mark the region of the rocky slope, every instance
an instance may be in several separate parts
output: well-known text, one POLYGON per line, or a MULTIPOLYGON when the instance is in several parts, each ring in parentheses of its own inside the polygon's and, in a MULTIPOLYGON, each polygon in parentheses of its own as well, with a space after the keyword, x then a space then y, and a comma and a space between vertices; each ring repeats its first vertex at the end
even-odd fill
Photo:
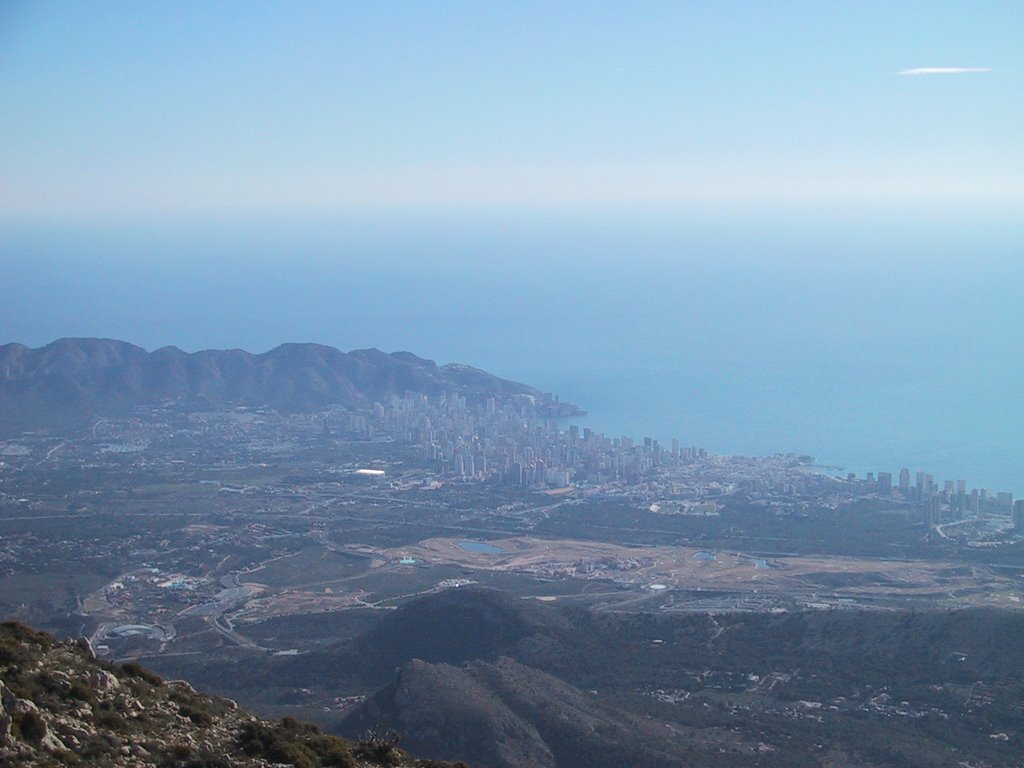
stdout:
POLYGON ((0 423, 28 424, 79 420, 96 415, 122 414, 139 405, 176 404, 183 407, 264 406, 283 411, 310 411, 332 406, 360 407, 409 391, 431 396, 456 391, 470 400, 531 395, 544 415, 570 415, 580 412, 574 406, 559 402, 532 387, 505 380, 464 364, 440 365, 407 352, 388 354, 372 348, 348 353, 317 344, 284 344, 260 355, 238 350, 207 350, 190 354, 171 346, 151 352, 123 341, 89 338, 65 338, 34 350, 20 344, 0 345, 0 423))
POLYGON ((33 766, 86 765, 141 768, 146 766, 204 768, 291 766, 296 768, 394 766, 414 768, 456 768, 453 764, 413 759, 397 748, 394 737, 370 730, 362 741, 352 742, 319 732, 317 728, 288 718, 278 721, 261 720, 229 700, 198 694, 185 682, 166 682, 137 664, 118 665, 96 661, 86 642, 59 642, 14 622, 0 624, 0 764, 33 766))

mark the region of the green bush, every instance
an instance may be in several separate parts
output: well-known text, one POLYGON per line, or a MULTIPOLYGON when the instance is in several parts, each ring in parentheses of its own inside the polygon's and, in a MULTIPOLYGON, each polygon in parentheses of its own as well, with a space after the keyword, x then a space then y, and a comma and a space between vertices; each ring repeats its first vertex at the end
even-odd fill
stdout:
POLYGON ((11 637, 0 637, 0 665, 6 666, 16 663, 19 659, 19 643, 11 637))
POLYGON ((163 684, 163 679, 139 664, 135 662, 128 662, 121 667, 121 671, 127 676, 140 679, 154 686, 159 686, 163 684))
POLYGON ((32 743, 38 744, 46 734, 47 730, 46 725, 41 716, 37 712, 29 711, 14 716, 15 717, 13 725, 16 726, 18 732, 23 739, 32 743))
POLYGON ((36 684, 43 690, 49 693, 58 693, 60 689, 60 682, 48 671, 43 671, 36 675, 36 684))
POLYGON ((86 683, 80 680, 74 680, 71 684, 68 693, 69 697, 76 700, 84 702, 91 703, 95 701, 95 693, 92 687, 86 683))
POLYGON ((318 762, 315 754, 304 745, 296 741, 274 741, 266 756, 276 762, 288 763, 298 768, 317 768, 318 762))
POLYGON ((192 754, 192 747, 189 745, 184 743, 174 744, 171 750, 171 754, 175 759, 182 760, 188 759, 192 754))
POLYGON ((111 709, 99 710, 95 717, 96 724, 114 731, 124 731, 128 729, 128 723, 120 713, 111 709))
POLYGON ((53 639, 46 633, 34 630, 17 621, 7 621, 0 623, 0 635, 13 641, 15 645, 34 645, 39 646, 44 650, 49 650, 53 645, 53 639))
POLYGON ((202 727, 206 727, 212 724, 213 720, 207 709, 202 705, 194 702, 189 704, 183 704, 179 707, 178 714, 187 718, 197 725, 202 727))
POLYGON ((242 726, 236 744, 246 755, 257 756, 264 754, 266 750, 275 737, 271 730, 262 723, 247 723, 242 726))
POLYGON ((307 739, 305 743, 318 757, 321 765, 333 768, 353 768, 357 765, 350 751, 347 743, 338 737, 324 734, 314 734, 307 739))
POLYGON ((355 768, 356 764, 346 742, 338 737, 322 734, 315 725, 301 723, 287 716, 276 726, 264 723, 246 723, 240 731, 236 744, 245 754, 255 757, 262 757, 273 762, 287 763, 300 768, 315 768, 319 766, 328 766, 332 768, 355 768))
MULTIPOLYGON (((190 766, 196 761, 194 756, 193 749, 188 743, 176 743, 170 747, 168 751, 163 753, 163 756, 158 765, 162 768, 182 768, 185 766, 190 766)), ((160 753, 159 748, 155 747, 148 751, 160 753)))
POLYGON ((403 762, 404 756, 398 745, 400 741, 400 735, 393 730, 379 727, 369 730, 362 736, 356 750, 358 756, 380 764, 398 766, 403 762))

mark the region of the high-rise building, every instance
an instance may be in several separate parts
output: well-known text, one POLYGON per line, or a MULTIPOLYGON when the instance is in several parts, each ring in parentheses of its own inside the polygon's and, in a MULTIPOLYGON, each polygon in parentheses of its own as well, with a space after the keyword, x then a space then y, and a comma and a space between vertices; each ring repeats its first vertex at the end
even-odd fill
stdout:
POLYGON ((966 481, 961 479, 956 482, 956 487, 955 506, 958 520, 963 517, 967 509, 966 481))
POLYGON ((996 505, 999 512, 1003 514, 1011 515, 1013 510, 1013 494, 1009 492, 998 492, 996 496, 996 505))
POLYGON ((889 494, 892 490, 892 473, 888 472, 879 472, 878 475, 877 484, 878 492, 882 494, 889 494))
POLYGON ((928 521, 929 525, 936 525, 942 522, 941 503, 941 497, 936 494, 932 494, 929 499, 926 507, 928 512, 928 521))
POLYGON ((910 490, 910 470, 905 467, 900 470, 899 477, 899 489, 905 493, 910 490))

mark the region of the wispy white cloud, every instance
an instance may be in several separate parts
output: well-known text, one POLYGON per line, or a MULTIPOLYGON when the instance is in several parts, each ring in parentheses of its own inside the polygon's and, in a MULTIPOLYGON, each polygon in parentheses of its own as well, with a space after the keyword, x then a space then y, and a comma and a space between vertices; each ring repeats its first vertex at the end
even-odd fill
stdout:
POLYGON ((897 73, 900 75, 937 75, 952 74, 979 73, 990 72, 992 69, 985 67, 917 67, 903 70, 897 73))

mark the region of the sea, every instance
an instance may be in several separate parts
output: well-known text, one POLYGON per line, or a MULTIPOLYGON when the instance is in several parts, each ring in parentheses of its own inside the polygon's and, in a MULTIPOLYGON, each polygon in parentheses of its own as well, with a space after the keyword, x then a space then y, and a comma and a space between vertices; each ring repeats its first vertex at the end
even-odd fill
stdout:
POLYGON ((528 212, 481 215, 388 214, 212 217, 163 220, 5 224, 0 230, 0 341, 40 346, 65 335, 121 338, 150 349, 172 344, 184 349, 239 348, 259 352, 289 341, 318 342, 348 350, 371 347, 469 364, 556 394, 588 411, 574 422, 611 436, 650 437, 729 455, 808 454, 837 473, 921 471, 991 491, 1024 491, 1024 233, 1016 217, 863 212, 745 214, 719 211, 700 214, 542 215, 528 212))

